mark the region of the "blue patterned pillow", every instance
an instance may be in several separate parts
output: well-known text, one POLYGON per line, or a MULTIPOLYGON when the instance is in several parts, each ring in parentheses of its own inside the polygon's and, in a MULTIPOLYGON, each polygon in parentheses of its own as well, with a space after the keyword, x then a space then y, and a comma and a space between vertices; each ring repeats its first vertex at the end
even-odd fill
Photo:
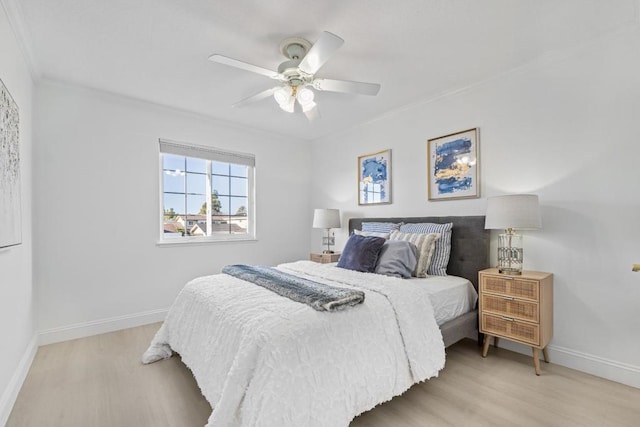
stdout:
POLYGON ((427 272, 428 275, 436 275, 445 276, 450 256, 451 246, 451 231, 454 223, 437 224, 435 223, 418 223, 414 224, 404 224, 400 227, 400 231, 406 233, 421 233, 425 234, 434 233, 438 233, 442 236, 436 242, 433 256, 427 272))
POLYGON ((390 233, 384 232, 380 232, 362 231, 355 229, 354 228, 353 233, 358 235, 370 237, 381 237, 387 239, 389 239, 390 233))
POLYGON ((353 234, 349 238, 343 250, 338 262, 337 267, 363 272, 374 272, 380 251, 386 240, 381 237, 370 237, 353 234))
POLYGON ((402 224, 403 223, 379 222, 362 222, 361 231, 366 232, 391 233, 390 232, 395 230, 399 230, 402 224))

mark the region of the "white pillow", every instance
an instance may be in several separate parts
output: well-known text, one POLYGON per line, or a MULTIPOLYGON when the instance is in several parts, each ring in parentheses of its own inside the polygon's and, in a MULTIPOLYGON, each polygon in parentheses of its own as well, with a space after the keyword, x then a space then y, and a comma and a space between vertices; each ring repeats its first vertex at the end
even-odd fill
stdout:
POLYGON ((434 233, 425 234, 419 233, 405 233, 397 231, 393 231, 390 235, 390 240, 400 240, 407 241, 414 244, 418 251, 418 261, 413 276, 422 278, 427 277, 427 273, 434 251, 436 241, 440 238, 440 233, 434 233))
POLYGON ((385 232, 362 231, 355 229, 353 230, 354 234, 363 236, 368 237, 381 237, 389 240, 390 234, 391 233, 385 232))

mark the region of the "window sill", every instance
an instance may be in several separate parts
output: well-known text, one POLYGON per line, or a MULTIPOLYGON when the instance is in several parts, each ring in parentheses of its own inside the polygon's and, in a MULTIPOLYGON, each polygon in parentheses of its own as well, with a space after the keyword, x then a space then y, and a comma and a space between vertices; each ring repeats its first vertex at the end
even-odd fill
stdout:
POLYGON ((162 240, 156 241, 156 246, 162 247, 183 246, 191 246, 215 244, 236 243, 234 242, 242 243, 255 242, 259 239, 253 236, 249 237, 250 236, 244 237, 220 239, 194 238, 184 238, 173 240, 162 240))

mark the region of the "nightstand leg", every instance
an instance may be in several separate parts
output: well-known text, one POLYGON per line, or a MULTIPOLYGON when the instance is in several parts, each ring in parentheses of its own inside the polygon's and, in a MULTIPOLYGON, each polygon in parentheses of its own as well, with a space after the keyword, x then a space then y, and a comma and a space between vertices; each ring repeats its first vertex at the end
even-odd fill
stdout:
POLYGON ((486 357, 488 352, 489 346, 491 340, 491 336, 487 334, 485 334, 483 349, 482 353, 482 357, 486 357))
POLYGON ((498 337, 494 337, 494 347, 497 348, 498 348, 499 339, 498 337))
POLYGON ((540 376, 540 368, 539 355, 538 348, 534 347, 532 347, 533 354, 533 358, 536 375, 540 376))
POLYGON ((542 350, 545 363, 549 363, 549 358, 548 354, 547 347, 543 348, 542 350))

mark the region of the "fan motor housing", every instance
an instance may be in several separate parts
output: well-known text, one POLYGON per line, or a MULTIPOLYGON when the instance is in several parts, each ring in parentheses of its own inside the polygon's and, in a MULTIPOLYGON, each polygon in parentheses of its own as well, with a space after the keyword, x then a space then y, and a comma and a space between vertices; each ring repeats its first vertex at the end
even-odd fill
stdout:
POLYGON ((296 59, 283 62, 278 67, 278 73, 282 74, 285 78, 289 85, 294 86, 299 86, 304 84, 309 83, 313 80, 313 76, 307 74, 302 72, 298 68, 298 66, 301 61, 300 59, 296 59))
POLYGON ((289 37, 281 41, 279 47, 282 54, 290 60, 281 63, 278 67, 278 73, 284 76, 287 83, 291 86, 299 86, 307 84, 313 81, 313 76, 305 73, 298 69, 300 63, 312 46, 312 44, 306 39, 299 37, 289 37))

